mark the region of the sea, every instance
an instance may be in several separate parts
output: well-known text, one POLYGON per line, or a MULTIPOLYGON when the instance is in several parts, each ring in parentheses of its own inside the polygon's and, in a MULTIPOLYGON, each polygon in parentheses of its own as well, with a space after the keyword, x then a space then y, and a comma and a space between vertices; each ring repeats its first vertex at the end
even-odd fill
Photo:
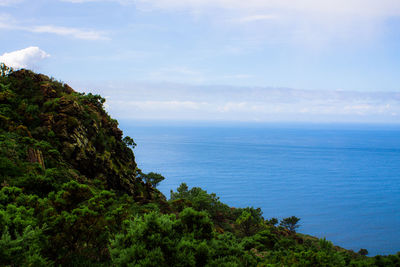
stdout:
POLYGON ((289 123, 285 124, 237 123, 154 122, 120 121, 120 128, 137 142, 137 146, 134 150, 137 164, 142 171, 161 173, 166 179, 157 187, 169 199, 171 190, 175 190, 183 181, 190 187, 200 187, 210 193, 216 193, 222 202, 234 207, 261 207, 265 219, 275 217, 280 219, 294 215, 301 219, 298 232, 330 240, 336 245, 357 251, 365 247, 371 256, 392 254, 400 251, 400 125, 364 124, 309 124, 289 123))

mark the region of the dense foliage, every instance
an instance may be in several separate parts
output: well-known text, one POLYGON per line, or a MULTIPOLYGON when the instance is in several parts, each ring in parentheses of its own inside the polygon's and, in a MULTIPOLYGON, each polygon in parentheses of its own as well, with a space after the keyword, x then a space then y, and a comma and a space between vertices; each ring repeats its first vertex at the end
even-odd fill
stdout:
POLYGON ((2 65, 0 75, 0 266, 7 266, 260 266, 400 266, 400 255, 368 257, 365 249, 357 253, 333 246, 329 241, 295 233, 299 219, 293 216, 282 220, 279 226, 276 218, 264 219, 262 212, 259 208, 232 208, 221 202, 215 194, 210 194, 198 187, 189 188, 186 184, 180 185, 176 192, 172 191, 169 202, 155 187, 165 178, 159 173, 144 174, 137 168, 132 150, 136 145, 131 137, 123 138, 117 122, 109 117, 103 108, 104 99, 97 95, 77 93, 65 84, 27 70, 13 71, 2 65))

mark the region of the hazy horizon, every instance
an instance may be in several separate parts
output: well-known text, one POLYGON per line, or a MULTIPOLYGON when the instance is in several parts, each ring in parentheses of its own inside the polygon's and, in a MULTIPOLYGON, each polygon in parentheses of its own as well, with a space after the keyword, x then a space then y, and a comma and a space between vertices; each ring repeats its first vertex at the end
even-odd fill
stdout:
POLYGON ((105 106, 111 115, 119 119, 144 120, 201 121, 273 122, 346 123, 400 123, 400 93, 394 92, 371 92, 312 90, 306 90, 285 88, 263 87, 206 86, 188 85, 173 83, 154 84, 141 82, 121 83, 110 82, 98 83, 71 83, 76 90, 98 94, 106 98, 105 106))

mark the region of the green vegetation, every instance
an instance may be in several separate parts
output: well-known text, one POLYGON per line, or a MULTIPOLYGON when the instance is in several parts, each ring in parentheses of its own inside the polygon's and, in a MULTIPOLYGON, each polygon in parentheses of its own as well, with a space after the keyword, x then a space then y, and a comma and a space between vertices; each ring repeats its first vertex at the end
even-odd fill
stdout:
POLYGON ((284 219, 280 222, 280 226, 281 226, 289 230, 295 232, 296 229, 300 227, 300 225, 298 225, 298 223, 300 220, 301 219, 294 216, 292 216, 284 219))
POLYGON ((151 172, 147 174, 140 173, 142 174, 140 174, 142 178, 146 183, 147 184, 155 188, 157 187, 159 183, 165 179, 165 177, 164 177, 160 174, 152 172, 151 172))
POLYGON ((0 74, 0 266, 7 266, 339 266, 400 266, 400 255, 368 257, 365 249, 357 253, 336 247, 329 241, 296 233, 299 219, 293 216, 282 220, 279 226, 276 218, 265 219, 260 208, 233 208, 221 202, 215 193, 210 194, 200 188, 181 184, 168 200, 155 187, 165 178, 160 174, 151 172, 146 175, 137 167, 132 149, 136 145, 132 138, 123 136, 117 122, 109 117, 103 108, 104 99, 97 95, 77 93, 67 85, 26 70, 13 71, 2 65, 0 74))

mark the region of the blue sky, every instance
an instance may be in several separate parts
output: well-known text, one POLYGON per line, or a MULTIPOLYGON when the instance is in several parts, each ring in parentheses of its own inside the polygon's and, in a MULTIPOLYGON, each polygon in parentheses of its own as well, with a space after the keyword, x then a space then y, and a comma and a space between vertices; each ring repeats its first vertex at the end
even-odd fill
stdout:
POLYGON ((17 68, 23 67, 47 74, 70 84, 79 90, 97 92, 107 96, 109 113, 117 118, 148 119, 275 121, 400 122, 400 2, 392 0, 297 0, 179 0, 0 0, 0 60, 17 68))

